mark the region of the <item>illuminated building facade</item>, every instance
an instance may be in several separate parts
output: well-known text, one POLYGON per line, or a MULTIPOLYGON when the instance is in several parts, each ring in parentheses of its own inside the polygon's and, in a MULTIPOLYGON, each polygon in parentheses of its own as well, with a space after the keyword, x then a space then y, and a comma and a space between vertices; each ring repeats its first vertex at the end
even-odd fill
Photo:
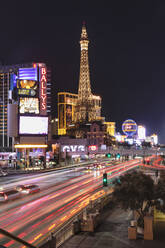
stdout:
POLYGON ((115 137, 116 123, 114 122, 104 122, 104 123, 106 127, 106 132, 111 136, 115 137))
POLYGON ((59 135, 58 134, 58 118, 55 118, 51 120, 51 133, 52 137, 55 136, 59 135))
POLYGON ((67 128, 72 124, 74 117, 75 108, 77 101, 78 96, 79 95, 66 92, 59 92, 58 95, 58 135, 65 135, 66 133, 67 128))
MULTIPOLYGON (((5 131, 8 140, 12 139, 14 141, 12 145, 9 141, 10 148, 13 145, 18 149, 28 148, 30 153, 30 145, 31 149, 41 149, 45 146, 47 142, 48 132, 48 119, 51 113, 51 76, 50 71, 44 63, 30 63, 28 64, 22 64, 10 66, 0 66, 0 72, 1 78, 7 78, 6 85, 7 85, 6 92, 6 100, 3 102, 6 108, 5 112, 6 116, 5 117, 6 123, 2 124, 7 127, 5 131), (39 146, 37 148, 33 145, 39 146)), ((26 153, 25 157, 28 155, 26 153)))
POLYGON ((106 143, 107 136, 106 127, 104 124, 100 124, 102 123, 95 121, 97 122, 93 122, 90 126, 89 132, 87 132, 87 138, 89 147, 90 146, 97 145, 97 147, 99 147, 104 144, 106 143))
POLYGON ((7 111, 9 103, 18 103, 19 107, 19 113, 22 114, 26 113, 33 114, 33 111, 35 114, 39 114, 39 105, 38 94, 42 92, 47 95, 42 97, 45 102, 46 112, 50 116, 51 106, 51 86, 50 75, 50 71, 47 67, 47 76, 46 89, 43 84, 44 89, 40 89, 40 92, 37 91, 36 98, 34 94, 36 89, 34 89, 38 84, 32 86, 33 81, 40 82, 41 72, 41 66, 46 64, 40 64, 28 63, 26 64, 20 64, 8 66, 0 66, 0 149, 5 150, 11 150, 12 146, 13 140, 7 133, 8 127, 8 118, 7 111), (27 87, 24 87, 24 80, 28 79, 27 87))
POLYGON ((141 140, 145 140, 146 136, 146 128, 144 126, 140 125, 138 125, 138 139, 141 140))
POLYGON ((153 134, 150 136, 152 141, 151 143, 154 145, 157 145, 158 143, 158 135, 157 134, 153 134))
POLYGON ((7 110, 8 98, 8 94, 10 87, 10 80, 11 82, 13 72, 6 71, 0 70, 0 145, 1 149, 7 150, 11 147, 12 143, 12 139, 7 136, 7 110))
POLYGON ((101 97, 99 96, 94 96, 91 91, 90 78, 89 68, 88 55, 88 46, 89 42, 87 33, 85 25, 83 24, 80 42, 81 55, 80 62, 80 73, 79 80, 78 97, 75 109, 74 120, 75 123, 92 122, 90 121, 100 120, 101 118, 101 97))

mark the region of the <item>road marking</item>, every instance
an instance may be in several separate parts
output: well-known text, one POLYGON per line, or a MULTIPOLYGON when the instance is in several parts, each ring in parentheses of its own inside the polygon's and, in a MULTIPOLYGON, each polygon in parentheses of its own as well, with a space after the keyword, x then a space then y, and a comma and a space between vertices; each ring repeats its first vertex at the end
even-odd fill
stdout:
POLYGON ((68 217, 66 216, 62 217, 60 220, 62 221, 66 219, 68 217))
POLYGON ((34 238, 34 241, 40 238, 43 234, 41 232, 39 235, 34 238))
POLYGON ((54 226, 57 224, 55 224, 51 225, 48 229, 49 231, 54 228, 54 226))

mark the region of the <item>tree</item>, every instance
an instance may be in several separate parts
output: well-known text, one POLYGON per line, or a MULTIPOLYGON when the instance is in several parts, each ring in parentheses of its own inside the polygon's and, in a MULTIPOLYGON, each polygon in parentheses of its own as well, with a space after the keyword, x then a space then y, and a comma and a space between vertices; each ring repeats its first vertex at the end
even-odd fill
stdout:
POLYGON ((132 210, 136 210, 138 213, 140 218, 139 219, 139 225, 142 226, 144 225, 144 217, 149 210, 149 208, 153 205, 154 193, 154 183, 151 177, 142 173, 143 172, 132 172, 134 173, 129 173, 124 175, 120 177, 120 181, 115 179, 114 183, 114 187, 113 198, 115 202, 119 203, 121 207, 125 210, 131 209, 132 210))
POLYGON ((163 174, 162 174, 158 182, 155 186, 155 205, 158 210, 163 212, 164 214, 165 212, 165 175, 163 174))

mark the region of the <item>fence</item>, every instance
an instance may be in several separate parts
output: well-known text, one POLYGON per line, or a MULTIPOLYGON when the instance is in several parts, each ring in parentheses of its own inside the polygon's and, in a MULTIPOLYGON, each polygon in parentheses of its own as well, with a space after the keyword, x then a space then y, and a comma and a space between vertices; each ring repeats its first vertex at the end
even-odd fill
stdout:
POLYGON ((77 232, 80 231, 80 225, 82 218, 83 220, 83 215, 84 213, 94 209, 96 210, 100 210, 106 205, 107 205, 111 198, 110 197, 110 196, 112 192, 112 188, 106 190, 105 195, 100 197, 95 200, 90 201, 88 205, 82 209, 77 213, 70 219, 65 223, 57 230, 48 234, 45 238, 46 243, 40 246, 40 248, 57 248, 61 245, 68 239, 72 236, 77 232))

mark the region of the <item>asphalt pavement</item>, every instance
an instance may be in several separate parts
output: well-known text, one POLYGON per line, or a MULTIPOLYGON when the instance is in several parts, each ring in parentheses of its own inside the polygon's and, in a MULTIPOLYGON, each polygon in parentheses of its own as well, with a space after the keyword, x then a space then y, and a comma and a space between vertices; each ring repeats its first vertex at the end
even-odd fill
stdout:
MULTIPOLYGON (((82 166, 83 166, 96 162, 96 160, 90 160, 88 161, 77 163, 70 164, 63 166, 58 165, 53 168, 45 168, 37 169, 30 167, 26 169, 22 169, 8 168, 6 169, 0 168, 0 177, 4 177, 8 175, 8 176, 13 175, 26 174, 35 174, 47 172, 56 171, 66 169, 82 166)), ((109 159, 102 159, 104 160, 97 161, 97 163, 107 161, 112 161, 109 159)))
MULTIPOLYGON (((144 240, 140 237, 136 240, 129 240, 128 237, 128 228, 130 221, 132 218, 132 213, 133 212, 129 211, 126 212, 119 208, 116 207, 112 209, 107 209, 104 211, 102 223, 100 225, 96 230, 94 233, 82 233, 82 232, 77 235, 74 236, 64 243, 60 248, 108 248, 106 247, 115 248, 164 248, 165 246, 165 234, 160 236, 159 237, 159 240, 147 241, 149 240, 144 240)), ((158 237, 157 235, 153 235, 157 237, 158 237)), ((165 228, 164 231, 165 232, 165 228)))

